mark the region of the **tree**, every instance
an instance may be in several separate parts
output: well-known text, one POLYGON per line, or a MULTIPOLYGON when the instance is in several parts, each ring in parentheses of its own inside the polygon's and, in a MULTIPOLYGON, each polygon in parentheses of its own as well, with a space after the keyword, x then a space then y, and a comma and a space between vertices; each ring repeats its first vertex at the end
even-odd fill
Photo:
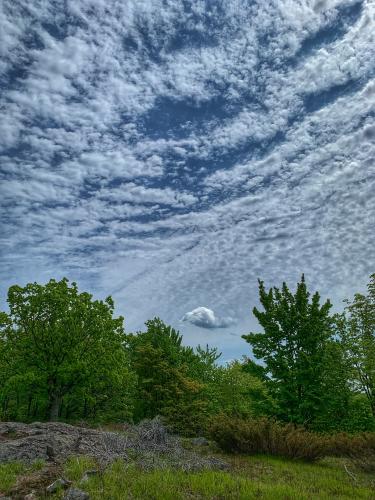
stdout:
MULTIPOLYGON (((114 305, 110 296, 103 301, 93 300, 89 293, 79 293, 76 283, 70 284, 65 278, 60 281, 51 280, 45 285, 34 283, 23 286, 11 286, 8 293, 9 314, 3 313, 0 328, 0 364, 7 367, 8 380, 2 390, 3 403, 10 398, 16 401, 16 407, 26 404, 29 413, 41 414, 42 409, 50 420, 56 420, 60 415, 63 405, 80 404, 80 413, 87 416, 90 402, 96 404, 102 399, 107 400, 116 393, 116 380, 119 386, 125 384, 130 378, 124 347, 123 317, 113 318, 114 305)), ((117 400, 116 404, 126 412, 126 402, 117 400)))
POLYGON ((330 339, 327 343, 324 353, 322 355, 321 401, 319 414, 317 414, 312 424, 313 430, 324 431, 329 431, 348 430, 348 421, 354 407, 351 405, 352 397, 352 392, 350 388, 349 379, 350 368, 345 357, 341 343, 336 339, 330 339))
POLYGON ((291 293, 287 285, 283 283, 281 290, 275 287, 266 292, 263 281, 259 281, 260 302, 264 310, 254 307, 253 312, 263 329, 264 333, 251 333, 242 337, 252 346, 254 355, 264 363, 269 380, 269 387, 279 407, 279 417, 287 421, 305 425, 311 425, 320 413, 324 404, 324 393, 325 355, 328 344, 332 334, 331 325, 332 321, 329 315, 331 304, 328 300, 320 306, 320 295, 316 293, 310 298, 303 274, 301 280, 297 285, 295 294, 291 293))
POLYGON ((353 301, 346 301, 347 305, 343 314, 336 316, 336 324, 339 336, 344 347, 348 362, 352 368, 352 381, 355 390, 365 394, 370 406, 373 415, 375 418, 375 273, 370 278, 367 295, 359 294, 355 294, 353 301))
POLYGON ((196 353, 192 348, 182 345, 182 337, 178 331, 167 325, 159 318, 155 318, 146 322, 147 331, 134 334, 127 335, 127 347, 129 354, 132 368, 137 375, 137 394, 134 417, 136 421, 161 415, 167 418, 170 425, 176 430, 186 433, 190 433, 202 427, 202 421, 206 415, 207 399, 206 382, 211 380, 213 366, 218 356, 216 349, 198 347, 196 353))
POLYGON ((210 414, 213 415, 221 413, 233 416, 246 418, 251 417, 268 415, 275 411, 275 405, 267 389, 265 382, 258 377, 247 370, 247 359, 244 364, 239 361, 233 361, 224 366, 217 366, 215 372, 215 377, 209 386, 210 388, 209 406, 210 414))

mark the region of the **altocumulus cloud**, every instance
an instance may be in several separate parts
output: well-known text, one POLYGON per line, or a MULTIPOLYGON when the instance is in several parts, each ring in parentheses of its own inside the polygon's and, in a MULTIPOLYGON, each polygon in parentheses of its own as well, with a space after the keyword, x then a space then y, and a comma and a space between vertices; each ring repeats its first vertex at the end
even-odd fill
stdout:
POLYGON ((234 319, 230 317, 219 317, 215 315, 214 311, 208 308, 204 307, 198 307, 191 311, 184 314, 180 321, 186 321, 197 326, 208 329, 223 328, 229 327, 235 323, 234 319))
MULTIPOLYGON (((176 326, 184 312, 205 328, 224 326, 229 315, 239 321, 233 328, 239 341, 225 331, 219 336, 226 358, 244 353, 240 333, 248 332, 252 307, 257 299, 257 277, 271 285, 294 281, 305 271, 309 284, 339 305, 340 299, 358 290, 374 270, 375 172, 374 112, 375 108, 375 0, 46 0, 0 0, 0 287, 2 299, 9 285, 66 276, 98 296, 112 294, 130 332, 138 330, 147 319, 156 315, 176 326), (215 304, 215 313, 205 308, 195 309, 198 304, 215 304)), ((186 342, 200 341, 209 330, 196 332, 190 319, 180 324, 186 342)))

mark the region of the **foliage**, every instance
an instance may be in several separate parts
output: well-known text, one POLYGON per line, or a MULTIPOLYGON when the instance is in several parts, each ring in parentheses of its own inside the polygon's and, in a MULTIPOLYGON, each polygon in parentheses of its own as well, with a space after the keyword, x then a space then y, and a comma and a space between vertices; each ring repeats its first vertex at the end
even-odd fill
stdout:
POLYGON ((203 350, 194 353, 193 349, 182 345, 182 336, 171 327, 166 325, 158 318, 146 322, 147 330, 136 335, 128 335, 126 341, 131 367, 137 375, 137 397, 135 402, 134 421, 139 421, 145 418, 153 418, 157 415, 164 415, 174 429, 189 432, 199 424, 205 412, 206 402, 204 391, 205 385, 199 378, 205 374, 205 368, 213 363, 214 354, 203 350))
POLYGON ((225 366, 216 367, 211 383, 208 384, 209 398, 209 414, 214 415, 220 413, 241 417, 267 415, 275 412, 275 403, 270 394, 264 381, 247 371, 246 364, 234 360, 225 366))
POLYGON ((252 454, 265 454, 292 459, 300 459, 311 462, 327 456, 346 457, 353 459, 367 459, 367 464, 371 464, 375 471, 375 432, 360 433, 353 435, 342 432, 341 433, 323 434, 310 431, 292 424, 284 424, 267 418, 251 419, 232 418, 226 415, 220 415, 212 418, 211 435, 224 451, 229 452, 252 454))
POLYGON ((92 296, 85 292, 80 294, 75 283, 70 286, 67 278, 60 281, 51 280, 45 285, 29 284, 24 287, 12 286, 8 292, 9 316, 3 312, 0 333, 0 364, 4 367, 3 384, 0 393, 3 415, 12 419, 48 418, 55 421, 60 415, 66 418, 76 416, 99 418, 103 412, 124 417, 129 414, 129 386, 131 378, 126 367, 126 354, 122 346, 124 341, 123 318, 113 318, 114 303, 109 296, 105 301, 92 300, 92 296))
POLYGON ((325 392, 324 381, 326 349, 331 335, 331 320, 329 313, 331 306, 329 300, 320 306, 320 295, 316 292, 310 301, 310 294, 307 290, 304 275, 297 287, 295 294, 291 293, 287 285, 283 283, 282 289, 272 288, 267 292, 263 282, 259 280, 259 289, 260 301, 264 311, 260 311, 255 307, 253 311, 260 324, 264 328, 264 333, 252 333, 243 337, 252 347, 254 355, 259 359, 263 360, 269 376, 269 386, 278 404, 280 418, 286 421, 304 425, 311 425, 323 409, 325 392))
POLYGON ((346 357, 351 370, 351 380, 354 390, 361 392, 366 395, 373 415, 375 418, 375 273, 370 278, 367 295, 359 294, 355 294, 353 301, 346 301, 347 305, 343 314, 336 316, 336 321, 337 331, 345 351, 346 357))
POLYGON ((56 420, 102 422, 138 422, 161 415, 171 429, 185 435, 207 435, 210 431, 210 424, 218 416, 237 422, 265 422, 261 416, 302 426, 311 431, 335 434, 341 431, 355 433, 375 430, 374 404, 375 359, 375 274, 370 279, 367 295, 356 294, 343 313, 330 317, 330 301, 321 304, 318 292, 310 296, 303 276, 294 294, 284 282, 282 289, 274 288, 266 289, 263 282, 259 280, 259 291, 262 310, 254 307, 254 313, 264 332, 244 335, 258 361, 246 357, 223 366, 219 364, 220 354, 215 348, 198 346, 194 349, 185 345, 181 334, 158 318, 147 321, 145 331, 125 335, 122 317, 114 318, 114 303, 110 297, 102 301, 93 299, 90 294, 79 292, 76 283, 51 280, 45 285, 34 283, 22 287, 13 285, 8 292, 9 313, 0 313, 0 418, 14 420, 56 420))
POLYGON ((346 411, 346 417, 341 421, 341 427, 336 430, 342 430, 351 433, 371 431, 375 433, 375 420, 368 400, 365 395, 360 393, 359 394, 353 393, 350 397, 346 411))
POLYGON ((325 456, 327 447, 327 441, 325 437, 305 430, 292 424, 282 424, 266 418, 254 419, 245 419, 229 417, 224 415, 219 415, 213 419, 211 427, 211 435, 224 451, 231 452, 254 454, 266 454, 294 459, 300 459, 308 461, 314 461, 325 456))
POLYGON ((367 430, 360 423, 360 417, 356 415, 357 408, 353 403, 353 395, 350 389, 349 380, 349 367, 345 358, 343 349, 341 344, 335 340, 330 339, 326 344, 324 352, 322 354, 322 365, 321 396, 319 410, 309 427, 318 431, 333 432, 341 430, 367 430), (358 422, 352 425, 352 429, 349 429, 349 420, 353 418, 357 418, 358 422))
POLYGON ((169 424, 174 430, 187 434, 201 434, 206 432, 208 419, 211 415, 221 412, 240 415, 257 415, 267 413, 272 406, 273 402, 263 382, 243 369, 243 363, 234 362, 224 367, 216 364, 219 355, 216 349, 198 347, 194 350, 183 345, 181 335, 171 327, 164 324, 158 317, 146 323, 147 331, 127 336, 127 343, 132 369, 136 372, 138 382, 134 416, 136 421, 161 415, 165 416, 169 424))

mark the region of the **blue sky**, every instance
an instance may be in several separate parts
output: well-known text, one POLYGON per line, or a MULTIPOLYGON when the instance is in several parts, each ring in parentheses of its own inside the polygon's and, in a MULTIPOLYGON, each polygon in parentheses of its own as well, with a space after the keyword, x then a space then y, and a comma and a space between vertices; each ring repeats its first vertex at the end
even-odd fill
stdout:
POLYGON ((272 0, 268 1, 170 0, 3 0, 0 7, 0 116, 1 292, 3 298, 9 285, 67 277, 99 297, 112 294, 129 330, 141 329, 145 320, 157 315, 180 330, 189 344, 208 343, 221 347, 225 360, 242 355, 249 349, 240 336, 256 326, 250 311, 257 301, 257 277, 264 279, 268 285, 278 285, 285 280, 293 285, 303 271, 311 287, 332 298, 338 309, 343 298, 364 287, 370 273, 375 272, 375 119, 375 3, 370 0, 272 0))

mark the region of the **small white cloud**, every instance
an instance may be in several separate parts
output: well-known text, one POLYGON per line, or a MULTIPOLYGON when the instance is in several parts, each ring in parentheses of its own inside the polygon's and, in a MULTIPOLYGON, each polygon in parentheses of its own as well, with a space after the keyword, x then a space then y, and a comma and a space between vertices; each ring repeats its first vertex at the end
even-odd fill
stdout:
POLYGON ((182 317, 181 321, 185 321, 200 327, 209 329, 220 328, 225 328, 234 324, 235 320, 230 317, 219 317, 215 315, 214 311, 208 308, 204 307, 199 307, 187 313, 182 317))

